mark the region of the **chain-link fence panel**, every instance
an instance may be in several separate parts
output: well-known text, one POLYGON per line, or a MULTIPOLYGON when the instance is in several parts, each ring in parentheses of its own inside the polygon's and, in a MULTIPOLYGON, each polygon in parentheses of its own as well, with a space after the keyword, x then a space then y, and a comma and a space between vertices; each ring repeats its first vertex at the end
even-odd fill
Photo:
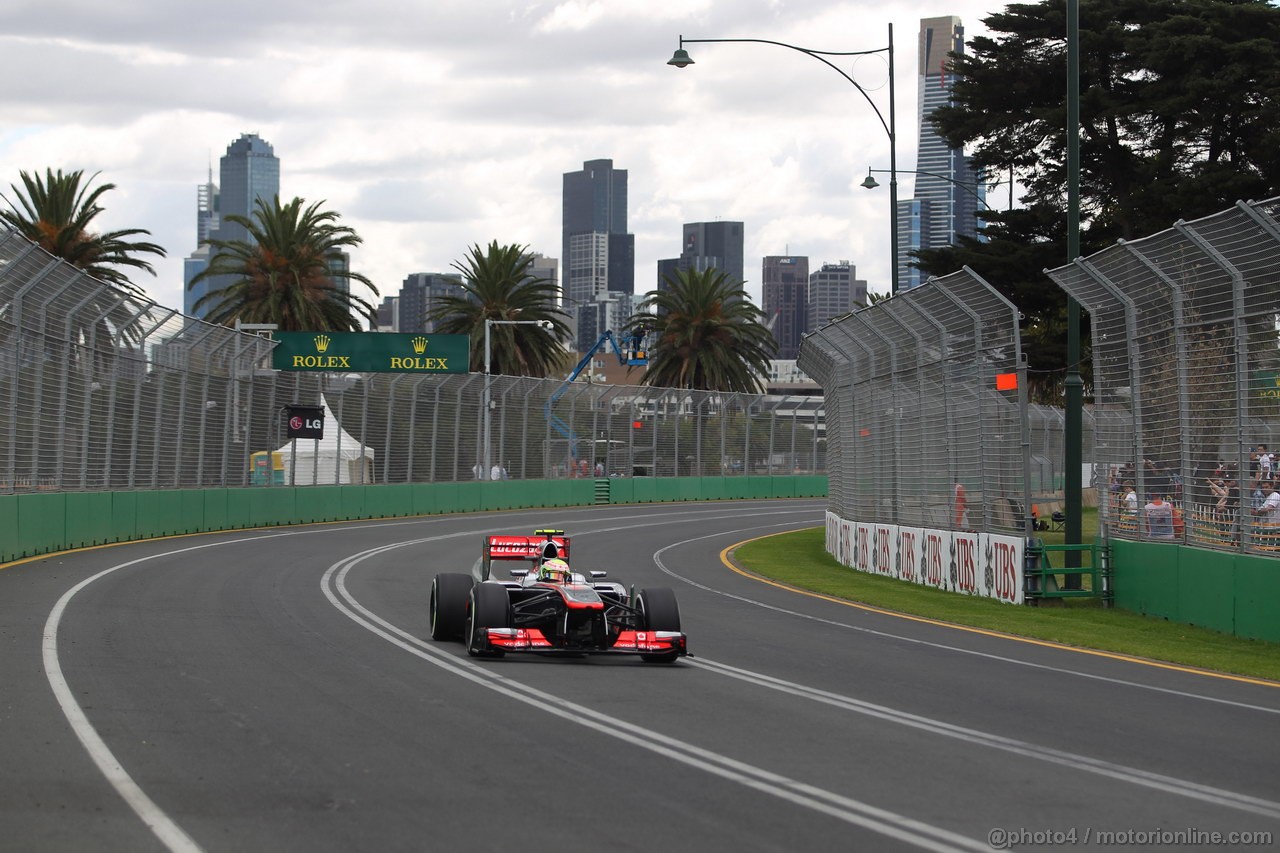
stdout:
POLYGON ((1025 381, 1016 308, 968 268, 838 319, 803 339, 799 365, 822 385, 826 396, 830 510, 841 518, 921 528, 1021 533, 1028 528, 1030 439, 1026 429, 1025 381))
POLYGON ((52 257, 12 231, 0 231, 0 401, 0 492, 175 488, 287 484, 410 483, 499 478, 788 475, 826 472, 825 415, 820 397, 731 394, 597 384, 475 374, 432 375, 292 372, 271 370, 271 339, 195 320, 111 287, 52 257), (288 440, 283 414, 290 404, 324 407, 327 424, 323 440, 288 440))
POLYGON ((1188 542, 1204 546, 1260 552, 1280 551, 1280 494, 1275 488, 1274 442, 1280 435, 1280 231, 1277 223, 1278 201, 1243 204, 1194 222, 1181 222, 1166 231, 1138 241, 1124 242, 1048 273, 1092 314, 1095 399, 1097 482, 1111 536, 1188 542))

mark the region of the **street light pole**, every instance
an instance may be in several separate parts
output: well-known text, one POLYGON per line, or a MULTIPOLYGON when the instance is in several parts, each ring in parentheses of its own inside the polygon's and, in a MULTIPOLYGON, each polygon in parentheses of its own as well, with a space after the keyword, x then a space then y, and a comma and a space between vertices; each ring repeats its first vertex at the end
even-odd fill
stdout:
POLYGON ((890 145, 890 194, 891 214, 889 219, 891 242, 891 271, 892 293, 897 294, 899 287, 898 259, 897 197, 895 78, 893 34, 893 25, 889 22, 887 47, 872 50, 841 52, 815 50, 773 40, 744 38, 685 39, 681 34, 679 38, 679 47, 667 64, 680 68, 695 64, 683 46, 687 43, 747 43, 768 44, 787 48, 807 55, 830 67, 858 90, 874 111, 888 137, 890 145), (889 76, 889 107, 887 119, 865 89, 850 75, 825 57, 831 56, 840 57, 871 55, 880 53, 887 53, 889 76))
MULTIPOLYGON (((984 185, 994 187, 1006 181, 999 181, 989 184, 982 182, 978 184, 971 184, 948 177, 944 175, 923 170, 901 170, 899 174, 922 174, 943 180, 956 186, 973 196, 978 203, 982 205, 988 210, 993 210, 983 196, 978 194, 974 187, 984 185)), ((880 186, 871 174, 876 173, 889 173, 889 170, 869 168, 867 177, 860 185, 867 189, 874 189, 880 186)))
POLYGON ((491 412, 492 408, 491 393, 491 341, 490 330, 493 325, 537 325, 549 330, 554 327, 550 320, 497 320, 485 318, 484 339, 484 372, 482 434, 483 449, 482 454, 482 470, 478 479, 491 479, 491 412))
MULTIPOLYGON (((1064 475, 1065 543, 1069 545, 1082 543, 1082 496, 1081 492, 1083 383, 1080 374, 1080 304, 1069 294, 1067 298, 1068 322, 1067 360, 1064 393, 1065 420, 1064 427, 1064 475)), ((1079 0, 1066 0, 1067 30, 1067 131, 1068 199, 1067 262, 1074 262, 1080 252, 1080 164, 1079 141, 1080 109, 1079 70, 1079 0)), ((1079 566, 1079 552, 1067 552, 1069 568, 1079 566)), ((1067 576, 1067 588, 1080 588, 1079 574, 1067 576)))

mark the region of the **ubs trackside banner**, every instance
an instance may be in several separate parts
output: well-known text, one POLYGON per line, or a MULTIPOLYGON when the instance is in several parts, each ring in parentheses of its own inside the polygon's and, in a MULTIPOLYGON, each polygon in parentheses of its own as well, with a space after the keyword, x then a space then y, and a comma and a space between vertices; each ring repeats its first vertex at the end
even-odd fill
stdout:
POLYGON ((992 598, 1012 604, 1024 604, 1023 537, 973 532, 960 532, 851 521, 828 511, 826 515, 826 550, 842 564, 862 571, 958 593, 992 598))

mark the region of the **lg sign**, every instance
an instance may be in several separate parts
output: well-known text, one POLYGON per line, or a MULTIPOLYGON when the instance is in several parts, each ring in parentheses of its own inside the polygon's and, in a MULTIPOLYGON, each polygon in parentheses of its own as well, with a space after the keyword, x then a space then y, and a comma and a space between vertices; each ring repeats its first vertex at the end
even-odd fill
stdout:
POLYGON ((323 438, 324 416, 324 409, 319 407, 286 406, 288 421, 288 438, 293 439, 298 438, 319 439, 323 438))

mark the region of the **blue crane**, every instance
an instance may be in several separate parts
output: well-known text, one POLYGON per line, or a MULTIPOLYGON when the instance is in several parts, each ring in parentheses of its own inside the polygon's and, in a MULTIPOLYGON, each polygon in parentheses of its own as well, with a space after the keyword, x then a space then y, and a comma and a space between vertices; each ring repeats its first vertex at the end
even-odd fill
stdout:
POLYGON ((647 354, 643 346, 644 338, 644 330, 638 327, 626 340, 627 347, 624 351, 611 330, 606 330, 591 349, 587 352, 557 390, 550 395, 544 408, 548 422, 555 431, 568 440, 572 459, 577 459, 579 439, 566 422, 551 411, 554 405, 583 371, 590 365, 594 356, 608 344, 616 355, 621 365, 628 366, 643 366, 647 364, 647 354))

